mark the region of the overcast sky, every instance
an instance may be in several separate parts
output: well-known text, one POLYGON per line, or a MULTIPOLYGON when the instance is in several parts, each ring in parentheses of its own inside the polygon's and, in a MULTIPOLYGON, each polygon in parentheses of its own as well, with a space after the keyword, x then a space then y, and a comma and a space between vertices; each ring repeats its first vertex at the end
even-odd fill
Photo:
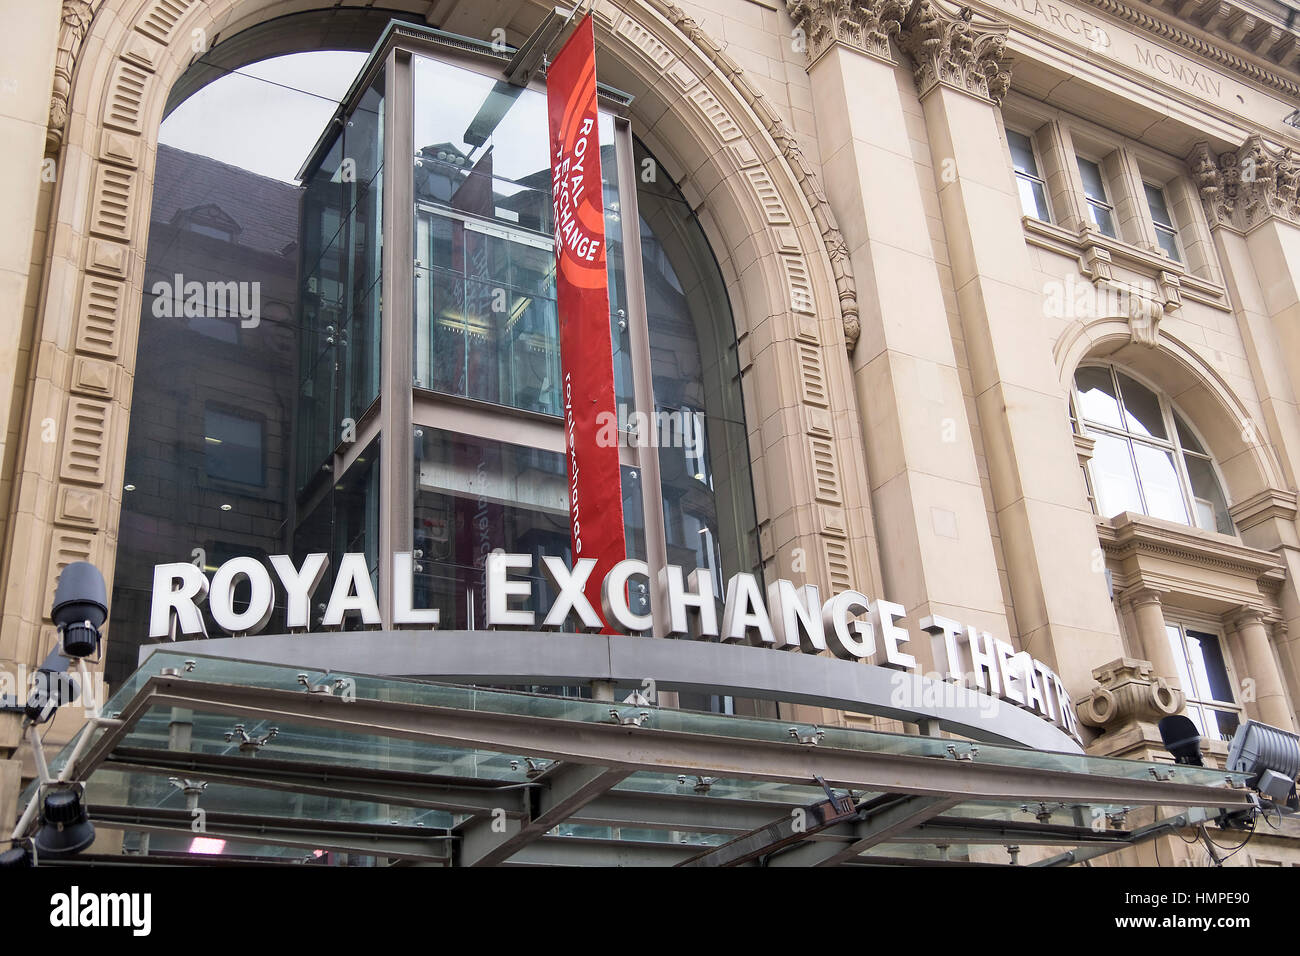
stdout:
POLYGON ((260 174, 293 183, 297 172, 367 57, 365 53, 324 51, 293 54, 262 61, 216 80, 181 104, 163 123, 159 140, 170 146, 213 158, 260 174))

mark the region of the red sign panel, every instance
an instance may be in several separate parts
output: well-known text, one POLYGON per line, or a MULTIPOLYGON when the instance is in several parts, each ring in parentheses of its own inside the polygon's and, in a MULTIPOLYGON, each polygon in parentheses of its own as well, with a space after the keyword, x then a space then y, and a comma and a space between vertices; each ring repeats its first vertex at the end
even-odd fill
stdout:
POLYGON ((613 565, 626 557, 618 444, 597 441, 601 423, 618 420, 615 403, 594 56, 594 22, 589 13, 548 68, 547 86, 557 267, 556 276, 561 358, 561 395, 565 421, 570 519, 574 565, 581 558, 597 559, 585 593, 602 618, 599 584, 613 565))

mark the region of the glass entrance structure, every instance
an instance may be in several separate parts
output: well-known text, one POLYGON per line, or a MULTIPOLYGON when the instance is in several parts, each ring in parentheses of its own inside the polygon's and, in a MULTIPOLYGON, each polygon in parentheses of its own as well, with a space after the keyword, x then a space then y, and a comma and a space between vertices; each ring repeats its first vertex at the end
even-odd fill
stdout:
MULTIPOLYGON (((232 360, 218 375, 195 355, 196 371, 163 395, 166 368, 136 380, 136 408, 181 404, 207 403, 200 447, 189 451, 185 430, 161 436, 147 413, 132 421, 126 475, 128 486, 114 588, 110 681, 117 684, 135 668, 153 565, 197 559, 209 573, 229 555, 287 553, 298 563, 309 553, 364 553, 385 628, 392 625, 391 555, 413 553, 416 606, 440 608, 443 627, 474 628, 484 620, 484 557, 494 550, 569 558, 545 82, 514 85, 502 76, 514 51, 397 21, 390 23, 299 172, 296 252, 299 280, 272 349, 249 337, 242 344, 263 356, 258 380, 282 383, 272 403, 244 382, 251 366, 232 360), (201 453, 217 465, 195 479, 188 464, 201 453), (219 498, 189 501, 211 481, 219 498), (223 397, 218 405, 199 396, 213 389, 223 397), (261 518, 249 519, 254 489, 261 518)), ((636 137, 624 93, 601 87, 600 137, 609 270, 610 315, 628 555, 655 570, 668 562, 711 569, 719 603, 726 574, 759 570, 756 521, 734 324, 722 275, 688 203, 636 137)), ((250 182, 220 181, 192 162, 213 198, 251 190, 250 182)), ((632 580, 633 609, 649 610, 649 581, 632 580)), ((162 335, 171 319, 145 311, 144 336, 162 335)), ((178 271, 162 246, 150 253, 152 271, 178 271)), ((533 581, 535 605, 552 597, 540 575, 533 581)), ((266 630, 283 631, 284 609, 278 605, 266 630)), ((288 218, 282 197, 268 214, 288 218)), ((222 335, 267 335, 220 327, 222 335)), ((141 360, 175 361, 170 352, 141 360)))

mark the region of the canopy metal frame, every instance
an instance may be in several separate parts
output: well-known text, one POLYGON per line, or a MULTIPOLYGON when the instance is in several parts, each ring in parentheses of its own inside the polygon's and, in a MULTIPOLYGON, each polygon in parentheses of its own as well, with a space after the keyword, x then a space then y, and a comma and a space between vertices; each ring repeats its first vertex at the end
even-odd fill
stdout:
MULTIPOLYGON (((1166 772, 1124 776, 995 763, 953 748, 947 757, 870 750, 655 727, 654 721, 624 722, 614 707, 609 723, 357 697, 353 699, 284 688, 196 680, 170 668, 143 681, 113 718, 102 720, 70 745, 56 780, 64 783, 87 782, 100 770, 192 779, 260 790, 338 798, 388 806, 446 811, 459 819, 450 827, 433 827, 207 811, 204 835, 243 843, 359 854, 391 863, 451 866, 519 865, 790 866, 941 864, 945 861, 866 852, 884 844, 1055 846, 1065 851, 1035 865, 1069 865, 1255 806, 1253 794, 1238 786, 1185 782, 1166 772), (507 781, 346 765, 321 760, 276 758, 273 746, 255 756, 136 746, 127 741, 147 715, 176 710, 270 723, 536 759, 527 780, 507 781), (1035 805, 1178 808, 1177 814, 1136 830, 1013 819, 987 819, 952 812, 968 802, 987 803, 1035 805), (820 787, 827 797, 800 807, 778 799, 710 796, 709 779, 820 787), (680 843, 605 838, 556 832, 561 825, 634 828, 679 834, 680 843), (692 792, 653 792, 617 787, 636 772, 700 778, 692 792), (691 834, 723 839, 719 845, 700 845, 691 834)), ((88 809, 96 826, 141 832, 188 833, 194 816, 187 810, 92 803, 88 809)), ((29 835, 37 823, 28 812, 14 836, 29 835)))

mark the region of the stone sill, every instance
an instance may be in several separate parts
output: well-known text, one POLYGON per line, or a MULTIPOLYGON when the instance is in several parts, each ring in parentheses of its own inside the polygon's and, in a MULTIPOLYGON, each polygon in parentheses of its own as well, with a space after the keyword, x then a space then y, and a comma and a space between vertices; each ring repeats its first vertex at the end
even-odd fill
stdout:
POLYGON ((1090 229, 1074 233, 1061 226, 1023 215, 1022 222, 1028 243, 1061 254, 1073 256, 1079 260, 1081 274, 1096 280, 1087 264, 1087 249, 1096 248, 1105 250, 1115 264, 1126 266, 1159 284, 1161 272, 1176 275, 1182 297, 1227 312, 1232 311, 1225 287, 1186 271, 1186 266, 1165 256, 1090 229))

